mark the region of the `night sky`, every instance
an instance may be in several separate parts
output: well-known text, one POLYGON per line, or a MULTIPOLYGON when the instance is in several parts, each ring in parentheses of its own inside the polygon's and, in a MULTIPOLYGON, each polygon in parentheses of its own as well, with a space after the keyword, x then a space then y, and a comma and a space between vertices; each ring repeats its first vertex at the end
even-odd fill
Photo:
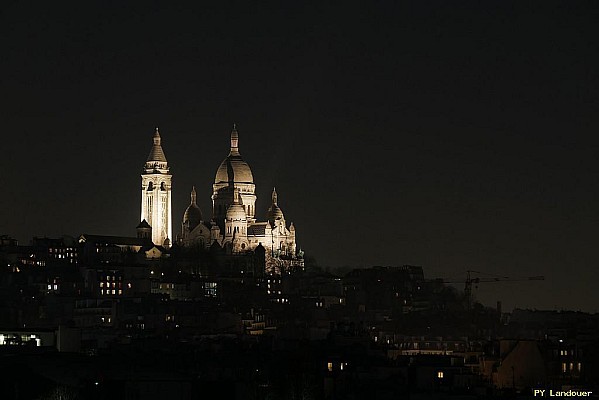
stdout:
POLYGON ((33 235, 51 237, 89 233, 134 236, 140 213, 140 172, 151 147, 154 126, 159 126, 173 177, 173 230, 178 232, 192 185, 197 187, 199 205, 206 219, 210 216, 212 185, 217 166, 228 153, 230 128, 236 122, 240 133, 240 152, 255 173, 258 217, 263 219, 275 185, 286 219, 296 225, 299 246, 323 267, 366 267, 374 265, 423 265, 426 276, 462 281, 468 268, 508 277, 546 275, 546 281, 481 284, 475 295, 487 305, 503 299, 505 309, 520 307, 599 311, 599 267, 597 262, 599 173, 599 4, 595 2, 489 2, 447 1, 306 3, 206 2, 189 3, 97 1, 71 2, 13 1, 0 9, 0 99, 1 111, 0 234, 9 234, 25 245, 33 235))

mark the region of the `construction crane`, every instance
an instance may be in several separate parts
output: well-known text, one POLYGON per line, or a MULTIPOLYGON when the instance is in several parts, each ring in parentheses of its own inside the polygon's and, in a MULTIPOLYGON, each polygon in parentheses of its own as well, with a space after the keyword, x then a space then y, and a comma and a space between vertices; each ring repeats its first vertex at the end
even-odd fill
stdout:
MULTIPOLYGON (((473 284, 496 282, 503 282, 526 281, 534 281, 543 280, 546 278, 543 276, 534 276, 513 278, 511 277, 495 275, 473 270, 468 270, 465 282, 464 295, 467 301, 467 307, 469 311, 471 309, 472 301, 472 288, 473 284), (473 278, 471 273, 486 275, 490 276, 487 278, 481 278, 477 277, 473 278)), ((463 281, 444 281, 444 283, 460 283, 463 281)))

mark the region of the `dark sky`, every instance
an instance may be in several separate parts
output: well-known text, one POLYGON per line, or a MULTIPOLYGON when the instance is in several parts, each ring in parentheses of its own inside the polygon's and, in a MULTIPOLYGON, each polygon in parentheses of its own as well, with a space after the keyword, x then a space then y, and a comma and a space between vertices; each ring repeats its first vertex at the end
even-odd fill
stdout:
POLYGON ((150 149, 153 130, 158 124, 173 177, 173 230, 178 231, 192 184, 197 187, 199 204, 206 217, 211 211, 211 187, 217 167, 228 152, 228 136, 233 122, 238 123, 241 153, 253 169, 258 197, 257 208, 264 217, 273 185, 277 187, 280 207, 297 228, 299 245, 323 266, 422 265, 427 276, 463 281, 467 268, 510 277, 546 275, 544 282, 482 284, 475 294, 488 305, 502 299, 507 307, 563 308, 599 311, 597 247, 599 215, 599 139, 599 5, 595 2, 489 2, 447 1, 306 3, 204 2, 189 3, 97 1, 71 2, 13 1, 0 10, 0 101, 2 121, 0 169, 0 231, 27 243, 30 237, 88 233, 134 235, 140 212, 140 171, 150 149))

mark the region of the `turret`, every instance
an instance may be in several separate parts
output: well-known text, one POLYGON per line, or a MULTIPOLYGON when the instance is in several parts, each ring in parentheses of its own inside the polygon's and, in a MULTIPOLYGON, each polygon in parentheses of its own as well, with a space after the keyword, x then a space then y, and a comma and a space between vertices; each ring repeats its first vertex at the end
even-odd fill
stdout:
POLYGON ((271 197, 272 201, 270 206, 267 212, 267 218, 273 227, 273 228, 277 226, 282 222, 284 226, 285 221, 283 211, 279 207, 277 203, 278 199, 278 196, 275 188, 273 188, 272 196, 271 197))
POLYGON ((190 196, 191 200, 189 205, 184 213, 183 218, 182 225, 183 223, 183 229, 188 229, 186 230, 191 231, 202 222, 202 213, 197 203, 197 199, 195 187, 193 187, 190 196))

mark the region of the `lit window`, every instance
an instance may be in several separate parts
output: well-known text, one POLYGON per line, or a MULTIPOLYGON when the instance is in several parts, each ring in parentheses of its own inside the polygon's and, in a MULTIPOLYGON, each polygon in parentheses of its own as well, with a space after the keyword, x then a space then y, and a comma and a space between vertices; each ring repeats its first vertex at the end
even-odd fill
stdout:
POLYGON ((566 363, 562 363, 562 371, 564 374, 567 370, 567 366, 566 363))
POLYGON ((340 365, 340 369, 342 372, 344 368, 344 364, 342 362, 340 365))
POLYGON ((578 365, 578 370, 580 373, 581 369, 581 364, 579 361, 577 367, 578 365))
POLYGON ((574 365, 571 361, 570 366, 570 370, 571 372, 574 368, 574 365))
POLYGON ((443 379, 444 377, 444 372, 442 371, 438 371, 437 376, 439 379, 443 379))
POLYGON ((333 371, 333 364, 332 362, 328 362, 327 367, 328 367, 328 371, 331 372, 333 371))

